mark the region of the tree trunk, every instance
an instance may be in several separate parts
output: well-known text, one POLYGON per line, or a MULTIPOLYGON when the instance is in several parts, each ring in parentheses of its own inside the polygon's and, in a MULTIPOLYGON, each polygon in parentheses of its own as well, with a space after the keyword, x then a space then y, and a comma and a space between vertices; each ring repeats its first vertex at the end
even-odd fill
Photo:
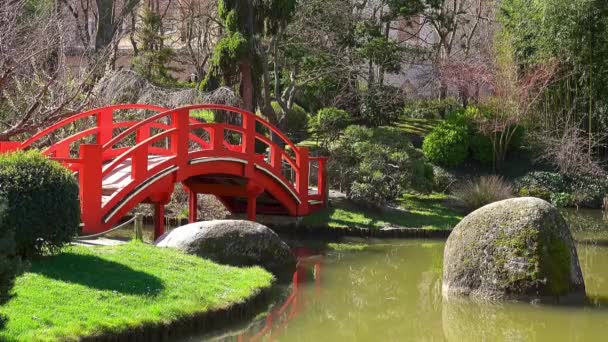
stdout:
POLYGON ((101 50, 105 48, 109 45, 112 40, 114 23, 113 22, 113 10, 114 0, 96 0, 99 17, 95 41, 95 50, 97 51, 101 50))
POLYGON ((253 93, 254 93, 252 76, 251 63, 245 59, 239 64, 239 68, 241 75, 240 94, 244 104, 244 109, 253 112, 255 108, 254 109, 253 93))

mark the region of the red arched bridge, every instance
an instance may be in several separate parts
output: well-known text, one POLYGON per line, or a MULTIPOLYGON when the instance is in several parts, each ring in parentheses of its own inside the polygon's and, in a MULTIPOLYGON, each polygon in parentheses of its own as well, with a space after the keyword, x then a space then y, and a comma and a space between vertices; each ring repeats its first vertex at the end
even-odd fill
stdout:
POLYGON ((176 183, 181 182, 189 194, 189 221, 197 221, 197 194, 213 194, 233 213, 247 213, 248 220, 256 220, 256 213, 298 216, 304 216, 324 206, 327 200, 325 157, 310 157, 307 148, 296 146, 273 125, 252 113, 229 106, 210 104, 195 105, 172 109, 148 105, 130 104, 98 108, 69 117, 45 129, 23 142, 0 142, 0 153, 45 145, 44 154, 68 167, 78 175, 83 226, 83 234, 99 233, 109 229, 139 203, 152 203, 155 209, 155 236, 164 233, 164 207, 170 199, 176 183), (144 120, 118 121, 118 111, 131 111, 143 110, 156 112, 144 120), (229 123, 200 121, 190 115, 196 113, 223 113, 229 123), (78 132, 60 140, 54 137, 68 129, 78 132))

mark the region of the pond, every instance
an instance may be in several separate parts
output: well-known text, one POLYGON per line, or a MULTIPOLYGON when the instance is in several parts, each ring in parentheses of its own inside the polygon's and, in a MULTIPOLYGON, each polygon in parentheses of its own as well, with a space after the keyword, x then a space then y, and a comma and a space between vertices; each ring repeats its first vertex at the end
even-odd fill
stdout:
POLYGON ((346 240, 339 243, 297 242, 294 248, 302 263, 294 276, 294 282, 276 302, 269 315, 264 313, 251 321, 223 332, 210 335, 197 335, 186 338, 182 341, 218 340, 235 341, 277 340, 282 341, 473 341, 481 340, 496 341, 604 340, 608 325, 608 242, 608 228, 599 212, 565 212, 573 226, 574 235, 579 240, 578 251, 590 300, 588 305, 579 307, 514 304, 479 305, 464 301, 445 303, 441 295, 441 277, 444 240, 346 240))

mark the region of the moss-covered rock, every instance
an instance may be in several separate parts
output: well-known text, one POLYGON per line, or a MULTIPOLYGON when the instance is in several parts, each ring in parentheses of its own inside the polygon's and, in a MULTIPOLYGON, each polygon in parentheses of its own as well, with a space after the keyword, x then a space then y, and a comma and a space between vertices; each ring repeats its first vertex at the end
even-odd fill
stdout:
POLYGON ((489 300, 500 299, 583 302, 585 295, 585 286, 575 246, 568 225, 556 208, 547 202, 538 198, 526 197, 496 202, 481 208, 464 218, 454 229, 447 242, 444 253, 443 285, 442 290, 444 297, 467 296, 478 299, 489 300))
POLYGON ((278 235, 267 227, 256 222, 235 220, 215 220, 194 223, 179 227, 161 236, 155 244, 159 247, 170 247, 179 249, 185 252, 207 258, 219 263, 237 266, 248 266, 259 265, 272 273, 281 280, 291 279, 296 265, 296 260, 288 245, 280 239, 278 235))

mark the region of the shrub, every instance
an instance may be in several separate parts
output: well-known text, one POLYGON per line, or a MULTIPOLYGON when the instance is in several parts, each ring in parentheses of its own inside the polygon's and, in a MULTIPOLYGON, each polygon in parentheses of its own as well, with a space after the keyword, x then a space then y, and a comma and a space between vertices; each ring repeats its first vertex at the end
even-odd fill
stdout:
MULTIPOLYGON (((479 130, 480 122, 492 121, 495 115, 490 107, 480 107, 470 106, 465 109, 458 110, 450 113, 446 118, 446 121, 457 126, 468 126, 470 152, 474 159, 487 166, 494 165, 502 155, 500 152, 500 138, 502 133, 498 132, 497 139, 494 143, 490 136, 486 135, 479 130)), ((520 147, 523 141, 524 135, 524 128, 517 127, 507 147, 506 153, 520 147)))
POLYGON ((520 196, 529 196, 538 197, 551 202, 557 206, 580 206, 590 208, 601 208, 603 205, 603 200, 608 191, 608 181, 607 177, 585 176, 568 177, 556 172, 552 172, 539 171, 532 172, 516 180, 516 185, 520 196))
POLYGON ((569 193, 565 193, 562 192, 558 193, 552 193, 550 196, 551 203, 557 207, 567 207, 573 204, 573 198, 569 193))
POLYGON ((520 196, 526 196, 537 197, 551 202, 551 195, 554 193, 570 193, 570 182, 567 178, 560 174, 555 172, 540 171, 536 171, 527 174, 524 176, 517 179, 515 183, 517 190, 520 196))
POLYGON ((457 182, 457 178, 452 174, 443 168, 438 166, 433 165, 433 190, 439 192, 449 192, 450 188, 457 182))
POLYGON ((412 101, 405 104, 403 111, 403 115, 410 118, 431 119, 443 118, 448 114, 456 110, 461 106, 455 98, 450 97, 445 99, 424 99, 412 101))
POLYGON ((385 125, 389 125, 397 121, 402 114, 403 102, 403 95, 400 89, 393 86, 381 85, 374 85, 367 90, 362 96, 360 108, 360 113, 362 121, 367 125, 374 127, 385 125))
POLYGON ((328 165, 333 187, 341 189, 346 193, 348 197, 358 202, 374 206, 378 206, 394 200, 407 189, 426 191, 430 190, 432 186, 432 173, 421 152, 415 149, 405 135, 397 129, 391 128, 368 128, 360 126, 350 126, 344 132, 343 136, 331 146, 331 158, 328 165))
POLYGON ((492 165, 494 158, 494 151, 492 141, 487 137, 478 133, 476 133, 471 137, 471 141, 470 145, 473 158, 481 163, 485 165, 492 165))
POLYGON ((605 177, 583 176, 579 176, 571 180, 570 189, 570 193, 576 195, 576 200, 574 204, 589 208, 601 208, 603 205, 603 200, 608 191, 608 179, 605 177))
MULTIPOLYGON (((285 121, 286 123, 284 127, 287 135, 293 140, 297 142, 301 141, 307 138, 308 119, 308 115, 305 109, 298 105, 299 104, 294 104, 285 117, 285 121)), ((284 115, 283 109, 278 102, 274 101, 271 104, 275 112, 280 116, 284 115)))
MULTIPOLYGON (((10 291, 13 287, 15 278, 20 274, 23 269, 23 263, 20 258, 16 253, 16 244, 14 238, 14 233, 5 222, 6 222, 7 208, 7 201, 0 197, 0 305, 6 302, 10 295, 10 291)), ((0 324, 2 319, 0 316, 0 324)))
POLYGON ((473 211, 488 204, 513 197, 513 187, 506 181, 501 176, 483 176, 475 181, 468 181, 456 189, 454 193, 454 196, 467 211, 473 211))
POLYGON ((70 241, 77 234, 80 221, 80 211, 78 197, 78 185, 70 171, 35 151, 19 152, 0 155, 0 196, 7 198, 7 215, 4 223, 14 231, 18 254, 24 256, 40 255, 44 252, 55 252, 70 241))
POLYGON ((451 167, 461 165, 468 156, 470 141, 469 128, 465 125, 461 125, 446 121, 435 127, 431 133, 427 135, 423 143, 423 151, 426 157, 432 162, 442 166, 451 167))
POLYGON ((319 110, 316 116, 311 118, 310 126, 313 128, 318 138, 322 141, 322 145, 326 146, 327 143, 337 138, 341 132, 349 125, 350 117, 349 113, 343 110, 333 107, 329 107, 319 110))

